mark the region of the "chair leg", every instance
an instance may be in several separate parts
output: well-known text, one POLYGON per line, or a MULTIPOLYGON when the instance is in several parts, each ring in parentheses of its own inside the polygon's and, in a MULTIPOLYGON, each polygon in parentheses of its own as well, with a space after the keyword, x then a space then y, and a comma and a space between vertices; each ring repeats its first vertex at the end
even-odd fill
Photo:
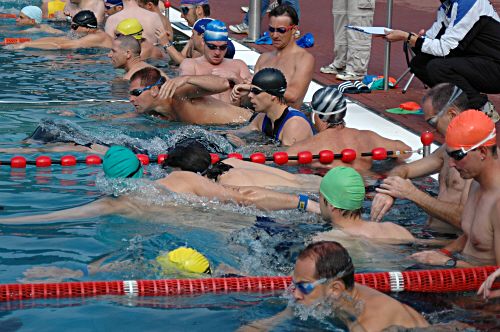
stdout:
POLYGON ((409 73, 411 69, 408 67, 406 71, 396 80, 395 85, 399 84, 402 79, 409 73))
MULTIPOLYGON (((412 74, 407 82, 404 87, 402 91, 402 92, 404 95, 407 91, 410 85, 415 77, 415 74, 412 74)), ((408 68, 408 72, 410 69, 411 68, 408 68)))

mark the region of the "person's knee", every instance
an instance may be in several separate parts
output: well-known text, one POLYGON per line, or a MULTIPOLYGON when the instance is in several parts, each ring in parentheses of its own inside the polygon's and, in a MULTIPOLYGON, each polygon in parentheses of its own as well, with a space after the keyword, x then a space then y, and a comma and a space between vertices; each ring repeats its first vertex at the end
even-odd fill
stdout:
POLYGON ((444 59, 436 59, 429 61, 426 67, 426 70, 429 77, 435 84, 441 83, 449 81, 449 76, 453 69, 451 65, 444 59))

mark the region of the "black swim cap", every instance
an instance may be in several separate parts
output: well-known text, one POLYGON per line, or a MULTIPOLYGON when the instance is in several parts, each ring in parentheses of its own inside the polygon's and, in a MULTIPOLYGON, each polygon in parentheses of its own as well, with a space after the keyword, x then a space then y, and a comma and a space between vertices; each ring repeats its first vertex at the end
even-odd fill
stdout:
POLYGON ((95 15, 92 11, 86 10, 84 10, 79 12, 72 18, 72 23, 76 24, 79 26, 90 28, 97 28, 97 20, 95 15))
POLYGON ((287 85, 286 78, 280 70, 273 68, 264 68, 255 74, 252 80, 252 84, 258 87, 264 91, 272 95, 280 97, 284 95, 287 85))

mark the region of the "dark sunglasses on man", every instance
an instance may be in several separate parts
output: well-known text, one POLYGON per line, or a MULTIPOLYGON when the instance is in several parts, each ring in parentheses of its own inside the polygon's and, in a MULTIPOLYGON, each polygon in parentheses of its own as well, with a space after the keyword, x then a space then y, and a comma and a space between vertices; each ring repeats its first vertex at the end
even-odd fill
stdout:
POLYGON ((187 15, 191 8, 192 8, 194 7, 186 6, 182 6, 181 5, 180 10, 183 15, 187 15))
POLYGON ((268 27, 269 32, 272 33, 277 32, 281 34, 285 34, 287 32, 291 30, 295 27, 295 25, 291 25, 286 27, 281 27, 275 28, 271 26, 268 27))
POLYGON ((221 45, 220 46, 210 43, 205 43, 207 47, 211 50, 216 50, 225 51, 228 47, 228 45, 227 44, 221 45))

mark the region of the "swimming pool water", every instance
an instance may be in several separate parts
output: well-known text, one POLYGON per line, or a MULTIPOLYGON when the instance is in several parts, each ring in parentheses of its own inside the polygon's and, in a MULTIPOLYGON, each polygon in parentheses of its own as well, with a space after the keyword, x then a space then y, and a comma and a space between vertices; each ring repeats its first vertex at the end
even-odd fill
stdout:
MULTIPOLYGON (((187 203, 185 199, 171 193, 159 192, 146 182, 133 188, 144 200, 146 214, 140 221, 115 215, 66 221, 52 224, 0 226, 0 283, 50 281, 62 276, 56 273, 49 278, 40 278, 24 275, 32 269, 66 268, 77 271, 98 258, 109 254, 108 262, 115 262, 113 269, 83 277, 73 277, 65 280, 113 280, 171 278, 179 274, 165 274, 154 264, 154 258, 160 253, 186 244, 204 252, 217 272, 224 273, 224 264, 249 275, 286 275, 290 273, 295 256, 314 233, 329 228, 315 216, 293 212, 263 213, 254 209, 203 201, 187 203), (271 216, 277 223, 255 222, 255 215, 271 216)), ((147 117, 129 120, 104 120, 93 116, 129 112, 134 108, 126 102, 78 102, 87 99, 110 100, 127 100, 127 83, 120 79, 121 71, 113 69, 104 50, 64 51, 27 50, 22 52, 0 49, 0 148, 37 147, 41 145, 21 143, 40 124, 54 123, 82 140, 92 137, 111 143, 131 142, 156 154, 164 151, 181 137, 195 135, 208 137, 223 152, 232 152, 232 147, 222 137, 213 135, 199 127, 168 124, 147 117), (75 116, 63 116, 70 111, 75 116)), ((118 330, 129 331, 166 329, 173 331, 231 331, 252 320, 271 316, 284 308, 287 302, 276 294, 231 294, 194 297, 158 298, 110 297, 0 303, 0 331, 95 331, 118 330)), ((0 165, 0 216, 45 213, 88 203, 111 191, 110 186, 102 177, 100 168, 80 165, 66 169, 56 165, 46 169, 13 169, 0 165)), ((425 312, 432 322, 448 322, 460 317, 476 326, 497 326, 488 309, 471 296, 430 297, 404 294, 398 297, 425 312)), ((374 247, 362 241, 353 240, 348 246, 358 271, 381 271, 404 268, 412 264, 402 259, 416 249, 411 247, 374 247)), ((277 327, 275 331, 316 331, 320 329, 338 330, 342 327, 331 322, 305 321, 295 318, 277 327)), ((399 202, 399 222, 412 223, 416 234, 426 218, 408 202, 399 202)), ((17 37, 20 29, 13 26, 13 20, 2 20, 0 24, 0 36, 17 37)), ((25 4, 19 1, 1 1, 0 12, 14 12, 25 4)), ((155 179, 165 174, 156 166, 149 166, 148 171, 155 179)), ((0 161, 10 160, 14 153, 0 153, 0 161)), ((33 159, 41 153, 24 154, 29 159, 33 159)), ((54 159, 68 153, 49 153, 54 159)), ((84 153, 70 153, 82 158, 84 153)))

